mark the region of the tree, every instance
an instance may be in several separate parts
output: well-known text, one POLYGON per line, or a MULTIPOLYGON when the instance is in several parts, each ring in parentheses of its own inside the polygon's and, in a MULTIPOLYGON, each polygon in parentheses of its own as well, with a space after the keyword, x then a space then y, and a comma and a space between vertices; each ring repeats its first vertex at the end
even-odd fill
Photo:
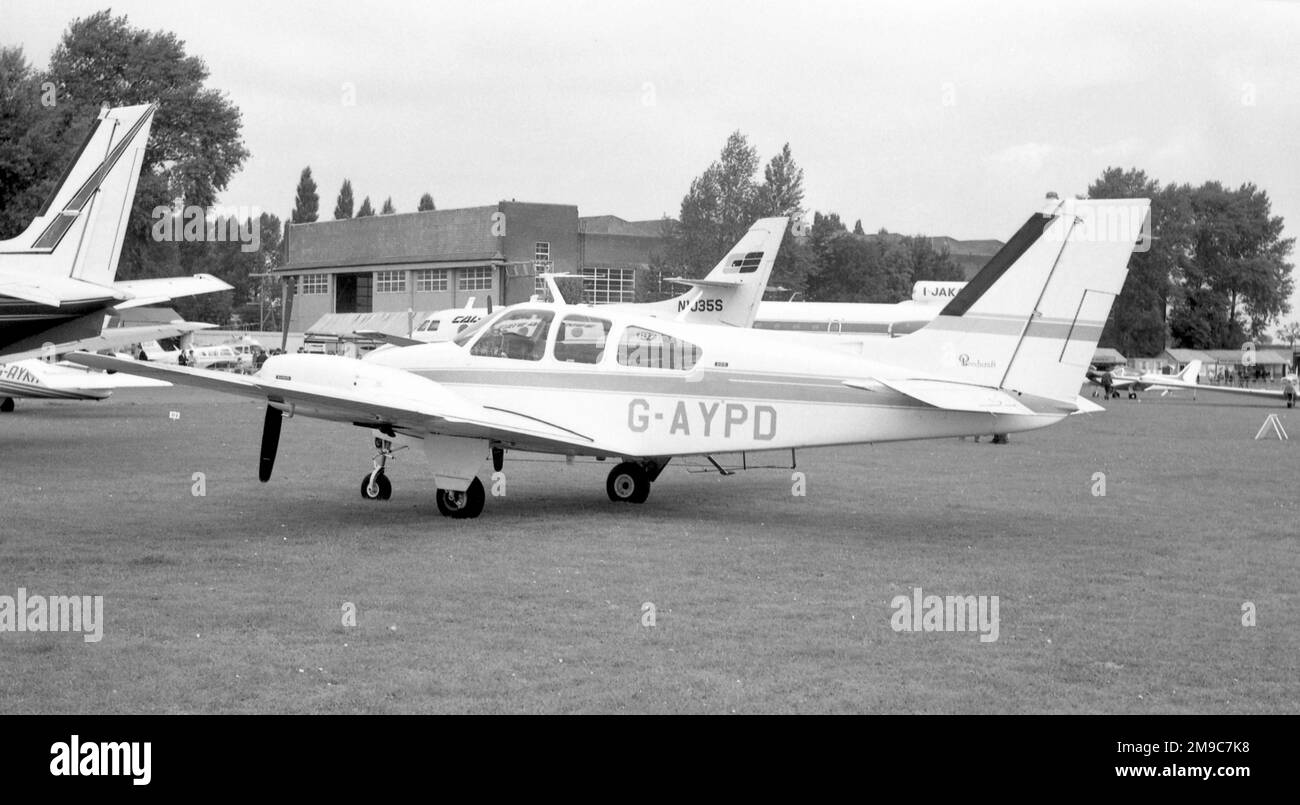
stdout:
POLYGON ((434 200, 431 194, 426 192, 420 197, 418 205, 418 211, 432 211, 436 209, 434 200))
POLYGON ((866 235, 862 223, 859 218, 855 223, 853 231, 853 234, 858 235, 866 235))
MULTIPOLYGON (((717 263, 759 217, 782 215, 793 216, 801 213, 803 172, 794 162, 788 143, 766 166, 762 185, 754 182, 759 163, 758 154, 741 132, 736 131, 729 136, 718 159, 692 181, 687 195, 682 200, 679 221, 665 220, 664 236, 668 243, 667 262, 689 276, 702 274, 717 263)), ((783 259, 794 260, 780 252, 773 276, 781 276, 783 259)))
POLYGON ((1151 198, 1150 214, 1152 238, 1148 252, 1134 252, 1130 259, 1128 274, 1100 338, 1099 346, 1115 348, 1124 355, 1155 356, 1166 347, 1168 339, 1166 312, 1182 271, 1182 266, 1189 244, 1191 217, 1186 188, 1174 184, 1161 189, 1160 183, 1136 168, 1125 170, 1109 166, 1088 189, 1088 196, 1094 199, 1151 198))
MULTIPOLYGON (((0 71, 14 76, 0 79, 0 84, 35 80, 40 93, 16 99, 18 108, 44 95, 47 81, 54 103, 24 110, 30 119, 17 118, 19 125, 31 125, 30 158, 19 158, 25 172, 5 177, 4 190, 0 192, 0 226, 12 226, 14 221, 27 222, 51 192, 105 103, 114 106, 158 102, 123 246, 119 277, 155 276, 174 269, 178 255, 192 244, 158 243, 150 237, 151 213, 157 206, 190 205, 209 207, 249 156, 241 138, 241 111, 220 91, 204 86, 209 74, 203 59, 186 54, 183 42, 172 33, 131 27, 126 16, 114 17, 107 10, 71 22, 52 54, 47 72, 34 76, 22 70, 14 56, 0 57, 0 71)), ((8 96, 1 103, 10 106, 8 96)))
POLYGON ((1288 298, 1293 290, 1292 265, 1286 261, 1295 240, 1282 238, 1283 218, 1271 215, 1271 203, 1266 193, 1249 182, 1232 191, 1213 180, 1189 192, 1193 226, 1190 250, 1183 262, 1181 295, 1176 299, 1170 320, 1171 334, 1184 346, 1196 348, 1237 348, 1247 340, 1260 340, 1274 321, 1289 311, 1288 298))
POLYGON ((395 209, 390 196, 384 202, 380 211, 380 215, 388 215, 396 213, 395 209))
POLYGON ((336 202, 336 206, 334 212, 334 220, 350 219, 353 215, 354 207, 354 200, 352 186, 349 179, 344 179, 336 202))
POLYGON ((785 143, 778 154, 772 158, 764 170, 764 183, 757 188, 756 199, 757 207, 749 213, 755 217, 786 216, 797 216, 803 213, 802 203, 804 194, 803 185, 803 170, 796 165, 793 159, 789 143, 785 143))
POLYGON ((291 215, 291 222, 297 224, 314 222, 318 220, 319 199, 317 192, 317 186, 312 177, 310 165, 302 170, 295 197, 295 205, 291 215))
POLYGON ((375 215, 375 212, 371 204, 368 196, 363 199, 362 205, 356 214, 356 218, 366 217, 375 215))
POLYGON ((44 202, 65 165, 71 158, 71 150, 64 148, 57 118, 41 106, 42 97, 53 99, 42 85, 41 77, 28 63, 21 48, 0 48, 0 240, 19 235, 44 202))

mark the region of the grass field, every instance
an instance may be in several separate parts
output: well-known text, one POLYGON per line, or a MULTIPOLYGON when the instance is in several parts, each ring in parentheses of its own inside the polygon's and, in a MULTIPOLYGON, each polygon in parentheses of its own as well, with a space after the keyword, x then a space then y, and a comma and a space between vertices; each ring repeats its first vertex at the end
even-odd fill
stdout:
POLYGON ((726 478, 668 467, 645 506, 608 503, 603 488, 609 464, 506 461, 507 495, 490 498, 481 519, 455 522, 438 515, 422 456, 402 454, 391 470, 394 500, 368 503, 357 492, 371 454, 367 431, 310 420, 288 420, 271 484, 255 480, 262 407, 192 389, 123 391, 104 404, 25 401, 0 419, 4 480, 0 490, 0 593, 104 595, 104 638, 92 645, 75 634, 0 633, 0 713, 202 712, 1036 712, 1181 713, 1300 712, 1300 545, 1297 526, 1300 417, 1277 404, 1158 398, 1110 401, 1109 411, 1013 438, 1007 446, 953 440, 806 451, 798 455, 808 495, 793 497, 791 471, 757 471, 726 478), (915 588, 939 595, 999 595, 1000 638, 986 644, 970 632, 895 633, 890 600, 915 588), (1278 413, 1297 441, 1252 439, 1268 413, 1278 413), (1253 602, 1258 625, 1242 626, 1242 603, 1253 602), (344 603, 356 605, 356 626, 343 625, 344 603), (206 496, 192 495, 196 471, 205 475, 206 496), (655 606, 654 626, 641 624, 646 602, 655 606))

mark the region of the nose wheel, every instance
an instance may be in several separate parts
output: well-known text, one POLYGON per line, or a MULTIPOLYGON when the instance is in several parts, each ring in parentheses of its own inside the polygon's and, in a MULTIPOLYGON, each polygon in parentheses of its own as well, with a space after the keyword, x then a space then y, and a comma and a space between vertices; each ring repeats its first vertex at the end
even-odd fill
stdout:
POLYGON ((393 487, 381 468, 364 476, 361 483, 361 497, 370 500, 386 500, 390 499, 393 487))
MULTIPOLYGON (((379 450, 372 462, 372 471, 363 477, 360 489, 361 496, 368 500, 390 500, 392 492, 392 485, 385 473, 387 462, 397 452, 392 447, 392 441, 376 438, 375 445, 379 450)), ((404 445, 396 450, 405 449, 404 445)))

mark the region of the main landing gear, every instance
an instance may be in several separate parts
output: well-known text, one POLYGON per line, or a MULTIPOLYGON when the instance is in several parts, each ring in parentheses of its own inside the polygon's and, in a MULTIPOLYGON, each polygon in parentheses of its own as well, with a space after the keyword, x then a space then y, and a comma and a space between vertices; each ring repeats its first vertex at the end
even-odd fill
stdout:
MULTIPOLYGON (((478 517, 483 510, 486 496, 483 486, 478 478, 474 478, 468 488, 463 491, 436 489, 436 503, 441 514, 454 519, 466 519, 478 517)), ((385 473, 388 461, 397 450, 405 449, 405 445, 394 449, 390 440, 376 437, 375 446, 379 451, 373 460, 372 471, 363 477, 360 488, 361 496, 368 500, 390 500, 392 493, 392 485, 385 473)), ((498 461, 494 452, 494 464, 498 461)))
POLYGON ((443 489, 437 489, 436 494, 436 503, 441 514, 456 519, 468 519, 478 517, 483 510, 485 501, 485 492, 482 484, 476 476, 465 491, 461 492, 443 489))
POLYGON ((668 458, 662 461, 624 462, 613 468, 607 477, 606 488, 609 499, 614 502, 643 503, 647 500, 651 490, 651 484, 660 474, 668 462, 668 458))

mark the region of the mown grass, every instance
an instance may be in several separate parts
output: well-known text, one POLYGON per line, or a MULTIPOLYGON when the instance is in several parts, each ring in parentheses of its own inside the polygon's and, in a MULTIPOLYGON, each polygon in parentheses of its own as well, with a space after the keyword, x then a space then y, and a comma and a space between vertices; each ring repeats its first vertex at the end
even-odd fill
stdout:
POLYGON ((1295 442, 1252 440, 1265 415, 1276 412, 1299 439, 1300 420, 1280 406, 1166 399, 1111 401, 1108 412, 1014 438, 1008 446, 950 440, 802 452, 808 495, 793 497, 790 471, 762 471, 725 478, 668 468, 645 506, 611 505, 602 491, 608 464, 507 461, 508 490, 475 521, 449 521, 437 513, 421 457, 403 455, 393 469, 394 500, 364 502, 356 491, 371 455, 365 431, 308 420, 288 420, 273 482, 256 482, 259 406, 189 390, 120 392, 108 403, 25 402, 0 420, 4 481, 0 488, 0 594, 103 594, 106 632, 98 645, 69 634, 0 634, 0 712, 504 712, 1034 712, 1179 713, 1300 712, 1300 615, 1296 485, 1300 459, 1295 442), (916 585, 928 593, 1000 596, 1000 637, 988 644, 971 633, 894 633, 888 601, 916 585), (191 495, 194 472, 205 473, 206 497, 191 495), (1257 607, 1257 626, 1240 623, 1247 600, 1257 607), (357 626, 342 625, 344 602, 356 605, 357 626), (646 601, 657 608, 654 627, 641 625, 646 601), (1096 472, 1105 473, 1106 496, 1093 496, 1096 472))

